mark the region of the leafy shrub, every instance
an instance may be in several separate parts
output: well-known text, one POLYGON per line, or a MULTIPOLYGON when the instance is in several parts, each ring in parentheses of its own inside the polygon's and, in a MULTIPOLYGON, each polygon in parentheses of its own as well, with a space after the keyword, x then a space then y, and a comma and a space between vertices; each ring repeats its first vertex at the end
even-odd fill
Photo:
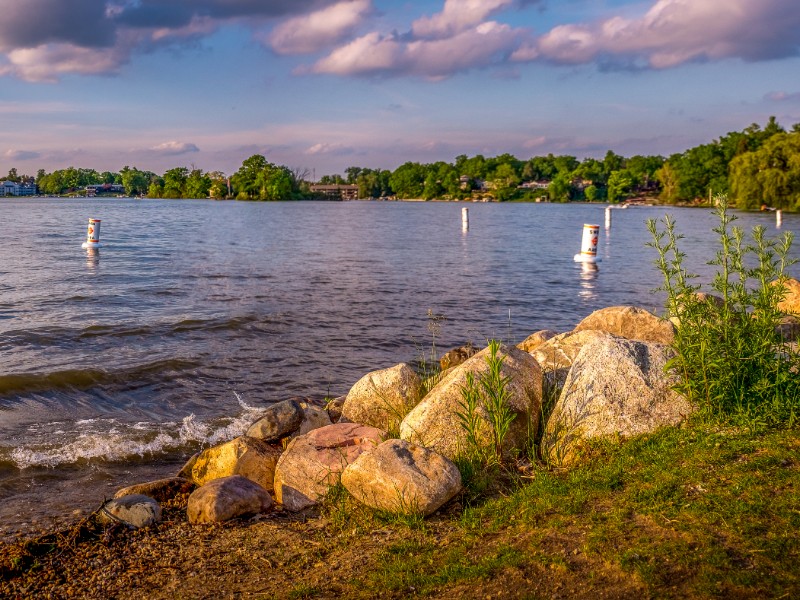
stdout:
POLYGON ((731 225, 737 218, 728 212, 727 197, 718 195, 715 212, 720 224, 713 231, 718 235, 720 247, 710 264, 718 268, 711 287, 721 298, 714 298, 700 293, 701 286, 691 283, 697 276, 686 271, 683 264, 685 256, 677 247, 682 236, 676 233, 674 220, 668 215, 660 222, 649 220, 647 225, 654 240, 647 245, 656 249, 659 255, 655 263, 664 277, 664 285, 658 289, 667 293, 666 305, 668 316, 677 319, 678 324, 674 344, 677 355, 667 366, 677 371, 681 380, 676 389, 697 406, 701 416, 711 420, 739 423, 754 427, 794 424, 800 414, 800 352, 783 339, 777 327, 783 317, 777 306, 785 294, 786 269, 794 262, 787 257, 794 237, 788 232, 778 239, 768 239, 762 226, 753 227, 751 241, 746 240, 742 229, 731 225))

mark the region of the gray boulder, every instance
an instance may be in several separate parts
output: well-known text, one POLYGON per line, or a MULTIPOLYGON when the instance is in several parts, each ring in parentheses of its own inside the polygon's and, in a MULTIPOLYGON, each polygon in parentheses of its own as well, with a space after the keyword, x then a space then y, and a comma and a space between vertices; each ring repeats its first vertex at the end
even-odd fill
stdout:
POLYGON ((396 513, 430 515, 458 493, 461 488, 461 475, 456 465, 446 458, 426 448, 401 440, 388 440, 372 450, 363 453, 342 472, 342 484, 353 497, 370 507, 396 513))
POLYGON ((298 430, 303 422, 304 412, 299 402, 290 399, 273 404, 266 409, 264 415, 252 424, 245 434, 249 437, 255 438, 270 442, 274 442, 298 430))
POLYGON ((213 480, 194 491, 189 497, 187 509, 187 516, 190 523, 196 524, 203 523, 222 522, 238 517, 258 514, 268 511, 273 503, 271 496, 264 488, 240 475, 235 475, 213 480))
POLYGON ((603 331, 592 330, 569 332, 557 335, 547 340, 530 352, 542 368, 546 393, 558 393, 563 386, 573 362, 584 346, 589 342, 596 339, 612 339, 612 335, 603 331))
POLYGON ((672 389, 676 379, 664 374, 665 363, 674 355, 669 346, 611 337, 606 339, 598 338, 587 343, 575 359, 560 396, 546 425, 541 447, 548 459, 557 465, 568 465, 574 461, 583 440, 604 436, 617 436, 626 437, 652 432, 661 427, 678 424, 694 410, 688 401, 672 389))
POLYGON ((148 527, 161 521, 161 507, 155 499, 141 494, 133 494, 119 497, 106 502, 100 510, 98 516, 100 522, 106 524, 116 524, 121 523, 134 528, 148 527))

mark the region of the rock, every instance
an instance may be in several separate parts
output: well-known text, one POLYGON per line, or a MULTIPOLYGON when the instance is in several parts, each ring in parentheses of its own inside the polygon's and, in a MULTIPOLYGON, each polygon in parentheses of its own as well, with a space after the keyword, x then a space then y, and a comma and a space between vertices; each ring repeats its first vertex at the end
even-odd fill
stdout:
POLYGON ((296 437, 307 433, 315 429, 327 426, 332 424, 329 414, 325 409, 306 402, 301 402, 300 405, 303 411, 303 419, 299 429, 293 433, 291 437, 296 437))
POLYGON ((593 330, 604 331, 628 339, 665 344, 671 344, 674 339, 675 328, 672 322, 661 318, 641 308, 630 306, 615 306, 597 310, 584 319, 575 327, 574 331, 593 330))
POLYGON ((161 521, 161 507, 155 499, 141 494, 135 494, 118 497, 105 503, 98 513, 99 521, 106 524, 122 523, 131 527, 138 528, 147 527, 161 521))
POLYGON ((290 511, 298 511, 315 504, 326 495, 330 487, 338 483, 342 471, 364 451, 372 449, 382 442, 385 435, 384 430, 352 423, 339 423, 314 430, 291 441, 278 462, 275 472, 275 493, 277 501, 290 511))
POLYGON ((342 417, 351 422, 388 430, 395 429, 406 415, 418 403, 421 384, 419 377, 408 364, 400 364, 393 367, 369 373, 360 379, 349 391, 342 410, 342 417))
MULTIPOLYGON (((696 302, 700 304, 706 303, 710 312, 709 314, 718 314, 718 310, 724 306, 724 299, 715 295, 703 292, 693 292, 690 297, 696 302)), ((670 317, 670 320, 676 328, 680 327, 681 316, 685 310, 685 301, 677 306, 677 310, 678 314, 670 317)))
POLYGON ((205 450, 197 458, 191 470, 192 481, 201 486, 212 480, 237 474, 245 477, 258 484, 268 491, 272 490, 275 470, 276 465, 281 454, 281 450, 261 440, 245 436, 241 436, 226 443, 205 450))
POLYGON ((558 393, 563 386, 570 368, 582 348, 590 341, 597 339, 609 339, 615 336, 604 331, 590 330, 585 331, 569 332, 557 335, 545 341, 531 353, 542 369, 544 380, 545 393, 551 394, 558 393))
POLYGON ((688 401, 670 388, 676 381, 664 373, 664 365, 674 354, 669 346, 611 337, 594 339, 586 344, 575 359, 560 396, 546 425, 542 443, 543 452, 548 459, 558 465, 570 464, 574 460, 582 440, 603 436, 620 436, 625 437, 652 432, 660 427, 678 424, 694 410, 688 401))
MULTIPOLYGON (((787 278, 782 281, 785 289, 785 294, 777 306, 779 311, 789 314, 800 315, 800 281, 792 278, 787 278)), ((773 285, 777 285, 779 282, 773 282, 773 285)))
POLYGON ((551 330, 541 330, 532 334, 516 346, 525 352, 531 353, 544 343, 559 334, 551 330))
POLYGON ((445 371, 451 368, 462 364, 477 353, 478 349, 473 346, 471 342, 467 344, 453 349, 443 355, 440 360, 440 365, 441 371, 445 371))
POLYGON ((264 415, 251 425, 245 434, 249 437, 260 439, 269 442, 274 442, 298 430, 304 418, 304 412, 299 402, 290 399, 273 404, 266 409, 264 415))
POLYGON ((356 499, 370 507, 396 513, 430 515, 458 493, 461 488, 461 475, 456 465, 446 458, 426 448, 401 440, 388 440, 372 450, 363 453, 342 472, 342 484, 356 499))
POLYGON ((329 400, 325 406, 325 409, 329 416, 332 423, 336 423, 340 420, 344 403, 346 399, 346 396, 341 396, 336 398, 329 400))
POLYGON ((197 460, 200 455, 200 452, 197 452, 188 459, 181 469, 177 474, 177 478, 182 478, 192 480, 191 472, 197 460))
POLYGON ((240 475, 234 475, 213 480, 194 491, 189 497, 187 509, 187 516, 190 523, 195 524, 203 523, 222 522, 242 516, 258 514, 268 511, 274 502, 269 493, 261 486, 240 475))
POLYGON ((792 342, 800 339, 800 319, 793 315, 784 315, 776 327, 777 332, 785 341, 792 342))
MULTIPOLYGON (((463 400, 462 389, 467 383, 467 374, 472 372, 476 385, 480 376, 489 370, 487 362, 490 350, 486 348, 448 373, 404 419, 400 427, 400 438, 433 450, 452 460, 467 450, 467 434, 458 415, 464 411, 461 404, 463 400)), ((500 375, 510 378, 507 389, 510 409, 514 416, 505 441, 504 453, 512 454, 526 445, 529 431, 536 431, 542 400, 542 374, 539 365, 531 355, 513 347, 501 345, 499 355, 505 358, 500 375)), ((491 440, 491 431, 484 403, 480 403, 476 411, 479 424, 477 433, 480 443, 489 444, 491 440)))
POLYGON ((195 485, 191 480, 181 477, 172 477, 134 485, 123 488, 117 491, 114 498, 119 498, 131 495, 142 495, 147 496, 161 503, 167 502, 173 499, 178 495, 190 492, 194 489, 195 485))

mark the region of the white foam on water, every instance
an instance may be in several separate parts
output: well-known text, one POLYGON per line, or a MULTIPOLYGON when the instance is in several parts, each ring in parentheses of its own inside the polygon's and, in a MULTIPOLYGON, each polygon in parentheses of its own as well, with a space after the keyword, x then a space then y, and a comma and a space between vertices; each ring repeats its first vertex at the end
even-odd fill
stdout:
POLYGON ((94 460, 118 462, 133 458, 175 452, 184 447, 208 446, 227 441, 245 433, 248 427, 264 413, 265 408, 259 408, 248 405, 238 393, 234 392, 241 411, 237 416, 218 418, 204 421, 191 414, 185 417, 179 425, 173 422, 157 423, 142 421, 130 424, 121 423, 118 419, 87 419, 76 422, 73 430, 60 433, 58 441, 52 439, 53 432, 17 446, 10 453, 10 459, 20 469, 35 467, 52 467, 94 460))

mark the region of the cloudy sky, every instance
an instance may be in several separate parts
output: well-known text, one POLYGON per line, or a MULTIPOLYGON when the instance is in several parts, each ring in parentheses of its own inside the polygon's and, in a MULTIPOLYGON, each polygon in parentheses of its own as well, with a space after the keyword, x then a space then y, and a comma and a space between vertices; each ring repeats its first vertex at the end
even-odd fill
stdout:
POLYGON ((261 0, 0 0, 0 176, 12 167, 29 174, 73 166, 116 171, 126 165, 159 172, 182 165, 233 173, 245 158, 259 152, 273 162, 322 174, 340 172, 351 165, 394 169, 405 161, 452 161, 457 154, 493 156, 507 151, 521 158, 549 153, 601 157, 608 148, 628 156, 639 153, 669 155, 775 115, 786 128, 800 121, 800 4, 793 0, 261 0))

